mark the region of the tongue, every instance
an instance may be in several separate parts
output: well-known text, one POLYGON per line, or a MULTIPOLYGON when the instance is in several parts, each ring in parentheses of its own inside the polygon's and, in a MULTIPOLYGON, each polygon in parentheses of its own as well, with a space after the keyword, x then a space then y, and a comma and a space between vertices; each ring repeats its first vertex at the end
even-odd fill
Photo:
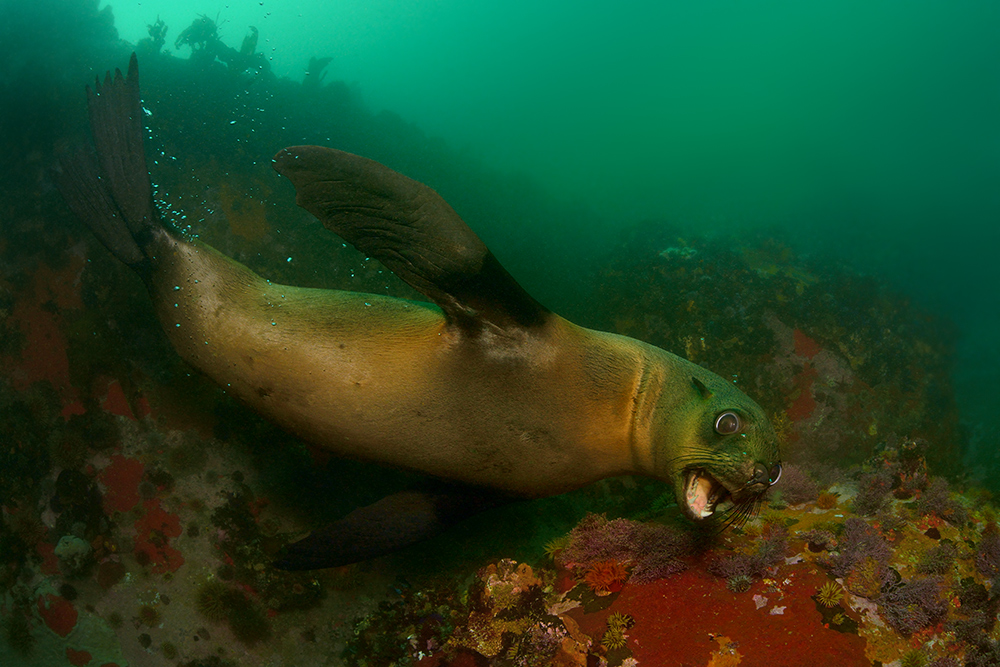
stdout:
POLYGON ((686 496, 687 502, 691 510, 700 517, 705 518, 712 515, 713 510, 709 505, 709 495, 711 491, 712 485, 711 481, 707 478, 700 475, 694 474, 692 480, 688 486, 686 496))

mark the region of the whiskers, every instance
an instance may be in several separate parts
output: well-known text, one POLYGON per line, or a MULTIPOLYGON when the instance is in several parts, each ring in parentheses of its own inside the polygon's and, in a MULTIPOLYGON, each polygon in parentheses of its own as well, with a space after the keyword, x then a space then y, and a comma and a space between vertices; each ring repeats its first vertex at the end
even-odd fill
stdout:
POLYGON ((724 512, 722 517, 718 519, 717 534, 721 533, 730 527, 740 528, 759 514, 764 501, 764 493, 761 493, 738 503, 735 503, 724 512))
POLYGON ((715 449, 705 448, 688 448, 688 452, 683 455, 672 458, 667 464, 676 469, 703 468, 713 467, 718 468, 735 467, 739 462, 739 456, 715 449))

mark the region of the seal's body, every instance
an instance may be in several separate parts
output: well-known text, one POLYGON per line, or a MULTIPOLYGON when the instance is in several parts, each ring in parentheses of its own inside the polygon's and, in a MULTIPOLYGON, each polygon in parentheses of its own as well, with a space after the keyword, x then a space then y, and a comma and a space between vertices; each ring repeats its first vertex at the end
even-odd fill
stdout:
POLYGON ((643 373, 658 350, 623 337, 588 331, 555 316, 514 344, 504 340, 490 344, 449 325, 440 309, 428 304, 361 293, 298 288, 270 283, 206 246, 165 237, 151 282, 158 315, 176 350, 189 362, 246 404, 296 435, 350 457, 377 461, 471 484, 486 485, 523 496, 545 496, 575 488, 606 476, 631 472, 648 460, 649 445, 636 443, 636 410, 643 373))
MULTIPOLYGON (((514 281, 477 237, 433 190, 366 158, 307 145, 282 150, 273 165, 296 186, 298 202, 330 228, 429 297, 434 304, 349 292, 275 285, 205 245, 166 231, 154 214, 143 148, 135 56, 126 77, 107 78, 89 101, 98 160, 82 156, 67 167, 60 185, 69 204, 113 253, 141 273, 165 331, 182 357, 246 404, 298 436, 343 455, 421 471, 445 480, 522 497, 551 496, 620 473, 649 475, 674 484, 681 509, 694 521, 709 517, 724 498, 748 513, 780 472, 775 435, 761 409, 731 384, 697 365, 634 339, 580 328, 543 308, 514 281)), ((435 520, 442 513, 440 504, 426 513, 435 520)), ((402 505, 389 503, 396 515, 402 505)))

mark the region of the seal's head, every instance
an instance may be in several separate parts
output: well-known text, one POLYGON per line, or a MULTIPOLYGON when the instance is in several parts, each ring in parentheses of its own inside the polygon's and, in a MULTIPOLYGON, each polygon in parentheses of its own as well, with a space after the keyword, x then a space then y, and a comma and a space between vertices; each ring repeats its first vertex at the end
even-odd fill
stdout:
POLYGON ((699 368, 691 377, 685 400, 668 406, 660 405, 658 420, 668 420, 672 429, 658 430, 675 442, 653 442, 657 478, 672 480, 678 504, 686 516, 696 522, 717 516, 717 510, 726 509, 725 523, 741 522, 756 513, 768 488, 777 482, 781 474, 777 438, 770 420, 755 402, 722 378, 699 368))

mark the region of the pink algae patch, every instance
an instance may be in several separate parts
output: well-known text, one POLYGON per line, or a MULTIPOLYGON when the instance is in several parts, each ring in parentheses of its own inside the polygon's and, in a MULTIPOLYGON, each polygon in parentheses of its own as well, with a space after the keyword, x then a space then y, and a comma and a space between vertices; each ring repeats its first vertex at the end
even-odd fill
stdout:
POLYGON ((78 619, 78 613, 73 604, 58 595, 48 594, 38 598, 37 603, 38 611, 48 627, 58 635, 65 638, 75 627, 78 619))
POLYGON ((789 577, 779 593, 757 580, 749 593, 734 594, 727 590, 725 580, 712 576, 699 567, 649 584, 626 585, 610 609, 583 615, 579 607, 570 612, 583 631, 599 640, 605 630, 607 617, 615 611, 633 615, 636 624, 627 632, 629 650, 640 665, 706 665, 737 664, 720 662, 723 645, 738 646, 740 667, 842 667, 846 665, 871 665, 865 656, 866 641, 855 634, 842 633, 824 626, 822 616, 811 597, 829 578, 807 563, 786 568, 779 577, 789 577), (758 608, 753 596, 768 600, 758 608))
POLYGON ((135 420, 135 417, 122 388, 118 380, 112 380, 108 386, 107 393, 102 402, 102 408, 111 414, 124 417, 135 420))
POLYGON ((89 664, 92 659, 92 654, 85 650, 78 650, 66 647, 66 653, 67 659, 70 664, 76 667, 83 667, 89 664))
POLYGON ((60 574, 58 558, 54 553, 55 544, 47 542, 39 542, 36 546, 36 550, 38 554, 42 558, 42 562, 40 569, 43 574, 52 575, 60 574))
POLYGON ((807 363, 803 369, 794 379, 795 386, 798 394, 787 411, 789 418, 793 421, 798 421, 807 418, 811 416, 816 407, 816 402, 812 392, 814 382, 818 375, 817 371, 809 364, 807 363))
POLYGON ((83 406, 78 404, 78 395, 70 380, 66 340, 62 330, 63 322, 60 311, 83 307, 80 292, 80 277, 84 264, 82 256, 74 254, 65 268, 55 271, 43 263, 34 273, 31 286, 12 308, 11 321, 17 323, 24 334, 26 343, 18 359, 8 357, 4 360, 9 367, 9 376, 15 389, 24 390, 37 381, 48 380, 61 398, 66 410, 63 416, 79 413, 83 406))
POLYGON ((103 500, 105 510, 109 513, 114 511, 125 512, 136 506, 140 502, 139 487, 144 471, 144 465, 139 461, 116 454, 111 457, 111 464, 101 471, 99 478, 105 488, 103 500))
POLYGON ((175 571, 185 562, 181 552, 170 546, 170 539, 179 536, 182 532, 179 517, 166 511, 161 507, 159 497, 144 502, 145 514, 135 521, 136 536, 134 553, 139 561, 148 563, 155 574, 175 571))
POLYGON ((817 355, 822 349, 818 343, 798 329, 793 331, 794 339, 795 353, 800 356, 811 359, 817 355))

